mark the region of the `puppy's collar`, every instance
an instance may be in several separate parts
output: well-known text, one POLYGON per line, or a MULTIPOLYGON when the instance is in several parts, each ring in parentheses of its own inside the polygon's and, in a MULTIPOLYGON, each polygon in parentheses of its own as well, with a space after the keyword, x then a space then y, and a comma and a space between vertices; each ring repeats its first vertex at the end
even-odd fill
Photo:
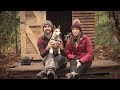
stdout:
POLYGON ((59 41, 62 42, 59 40, 51 37, 51 40, 59 41))
POLYGON ((50 39, 52 40, 59 41, 57 39, 53 38, 50 39))

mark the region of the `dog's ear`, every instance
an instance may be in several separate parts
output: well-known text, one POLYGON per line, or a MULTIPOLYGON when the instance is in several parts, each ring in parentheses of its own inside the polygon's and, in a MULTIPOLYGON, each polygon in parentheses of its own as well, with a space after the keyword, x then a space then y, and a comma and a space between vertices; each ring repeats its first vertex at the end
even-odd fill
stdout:
POLYGON ((60 25, 58 27, 60 30, 60 25))
POLYGON ((57 26, 53 25, 53 29, 57 28, 55 27, 57 26))

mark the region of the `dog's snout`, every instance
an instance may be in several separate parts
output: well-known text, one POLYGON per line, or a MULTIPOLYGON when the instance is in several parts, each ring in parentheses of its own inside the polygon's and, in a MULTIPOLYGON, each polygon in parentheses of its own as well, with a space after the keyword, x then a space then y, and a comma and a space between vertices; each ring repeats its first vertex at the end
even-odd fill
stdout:
POLYGON ((56 35, 60 35, 62 33, 58 32, 57 31, 56 35))

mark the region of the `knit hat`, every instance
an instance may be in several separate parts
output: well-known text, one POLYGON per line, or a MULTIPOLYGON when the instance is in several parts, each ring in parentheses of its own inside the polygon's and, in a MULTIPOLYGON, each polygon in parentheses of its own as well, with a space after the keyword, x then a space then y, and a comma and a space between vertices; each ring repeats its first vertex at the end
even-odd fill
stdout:
POLYGON ((81 22, 76 21, 72 24, 71 29, 75 28, 79 28, 77 29, 82 30, 80 23, 81 22))
POLYGON ((47 20, 43 23, 42 27, 43 29, 45 25, 50 25, 50 26, 53 30, 53 23, 51 21, 47 20))

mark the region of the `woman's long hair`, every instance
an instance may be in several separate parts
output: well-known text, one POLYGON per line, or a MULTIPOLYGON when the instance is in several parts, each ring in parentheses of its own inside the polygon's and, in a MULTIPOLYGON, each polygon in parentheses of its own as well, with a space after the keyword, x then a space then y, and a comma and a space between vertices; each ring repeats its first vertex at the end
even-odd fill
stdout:
POLYGON ((80 42, 80 38, 82 37, 83 33, 81 30, 79 34, 76 38, 71 32, 70 39, 69 37, 70 41, 70 48, 72 48, 72 46, 76 41, 79 46, 80 42))

